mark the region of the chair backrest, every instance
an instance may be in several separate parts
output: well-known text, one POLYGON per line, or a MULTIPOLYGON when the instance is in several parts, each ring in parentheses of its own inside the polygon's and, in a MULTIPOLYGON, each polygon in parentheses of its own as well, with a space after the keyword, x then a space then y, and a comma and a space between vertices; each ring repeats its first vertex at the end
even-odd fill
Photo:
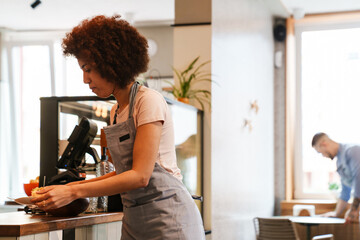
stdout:
POLYGON ((257 217, 253 219, 256 235, 256 239, 259 240, 298 240, 299 238, 294 225, 289 219, 283 218, 259 218, 257 217))

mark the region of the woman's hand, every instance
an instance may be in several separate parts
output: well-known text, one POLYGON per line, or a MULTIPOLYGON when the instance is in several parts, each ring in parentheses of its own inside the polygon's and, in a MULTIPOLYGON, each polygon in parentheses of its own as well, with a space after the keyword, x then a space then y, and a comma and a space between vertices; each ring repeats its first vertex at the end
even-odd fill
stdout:
POLYGON ((71 186, 63 185, 51 185, 53 186, 48 186, 43 188, 39 191, 37 193, 39 196, 36 197, 31 200, 34 204, 44 211, 61 207, 66 205, 70 203, 76 199, 76 197, 74 193, 72 193, 72 189, 71 186))

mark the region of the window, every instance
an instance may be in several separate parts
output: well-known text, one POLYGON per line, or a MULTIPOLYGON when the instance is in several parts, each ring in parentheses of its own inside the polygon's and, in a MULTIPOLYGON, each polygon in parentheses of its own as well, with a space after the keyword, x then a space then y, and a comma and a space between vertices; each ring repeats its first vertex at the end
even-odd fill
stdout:
POLYGON ((328 187, 330 183, 341 183, 336 170, 336 159, 332 161, 321 156, 311 146, 311 141, 314 134, 318 132, 324 132, 337 142, 346 143, 360 143, 360 113, 357 109, 360 102, 360 25, 348 24, 307 26, 295 25, 297 62, 297 114, 295 132, 295 198, 328 198, 332 197, 328 187))
POLYGON ((0 181, 2 185, 0 192, 0 204, 9 197, 17 197, 24 196, 23 184, 39 175, 40 147, 40 97, 57 96, 94 95, 82 81, 82 73, 75 58, 64 58, 61 48, 60 40, 65 33, 30 33, 9 33, 4 34, 3 39, 1 62, 0 101, 0 181))
POLYGON ((27 182, 31 179, 34 179, 37 175, 33 176, 34 173, 39 172, 39 164, 37 164, 39 157, 39 152, 38 152, 40 140, 39 135, 40 123, 39 119, 40 115, 40 111, 39 98, 43 96, 51 96, 51 82, 49 50, 49 46, 45 45, 32 45, 28 46, 15 46, 11 48, 11 54, 13 73, 12 81, 14 96, 13 94, 14 107, 12 116, 15 124, 16 132, 15 139, 17 148, 18 164, 23 167, 18 169, 19 173, 22 178, 18 178, 23 182, 27 182))

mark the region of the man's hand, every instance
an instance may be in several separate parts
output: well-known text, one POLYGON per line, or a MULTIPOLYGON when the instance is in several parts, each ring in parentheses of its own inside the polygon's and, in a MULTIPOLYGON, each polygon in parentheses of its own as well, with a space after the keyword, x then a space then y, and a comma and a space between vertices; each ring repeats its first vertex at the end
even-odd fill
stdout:
POLYGON ((359 221, 359 214, 358 210, 360 202, 360 199, 356 197, 354 197, 353 202, 350 208, 350 209, 347 210, 345 216, 345 224, 352 223, 358 223, 359 221))
POLYGON ((326 217, 338 217, 342 216, 342 214, 346 208, 348 204, 347 202, 341 199, 339 199, 336 206, 335 210, 333 211, 322 214, 319 216, 326 217))
POLYGON ((359 213, 357 209, 354 210, 350 208, 350 209, 347 210, 345 214, 345 224, 352 223, 358 223, 359 221, 359 213))
POLYGON ((319 216, 324 217, 338 217, 335 211, 331 211, 331 212, 324 213, 319 215, 319 216))

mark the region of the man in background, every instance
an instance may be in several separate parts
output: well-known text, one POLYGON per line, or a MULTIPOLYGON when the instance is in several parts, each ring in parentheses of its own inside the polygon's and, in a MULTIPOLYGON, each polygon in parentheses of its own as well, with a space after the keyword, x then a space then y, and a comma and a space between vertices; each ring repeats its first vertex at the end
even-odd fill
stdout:
POLYGON ((343 212, 347 207, 347 203, 350 198, 352 188, 354 190, 353 195, 353 202, 350 208, 346 211, 345 216, 346 223, 359 221, 359 213, 358 209, 360 202, 360 146, 356 145, 344 144, 336 142, 330 138, 326 133, 316 133, 312 140, 312 146, 317 152, 322 154, 323 156, 332 160, 337 156, 337 171, 340 176, 342 188, 341 193, 334 211, 326 213, 322 216, 329 217, 340 217, 343 212))

